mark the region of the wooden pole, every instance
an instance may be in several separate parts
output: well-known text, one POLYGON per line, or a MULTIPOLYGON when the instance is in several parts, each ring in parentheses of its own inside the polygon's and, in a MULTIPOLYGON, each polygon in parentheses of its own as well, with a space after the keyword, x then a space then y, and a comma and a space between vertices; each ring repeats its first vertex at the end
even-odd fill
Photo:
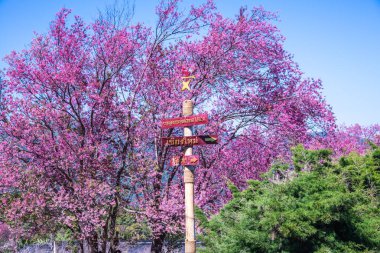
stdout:
MULTIPOLYGON (((185 218, 186 230, 185 249, 185 253, 196 253, 195 227, 194 206, 194 166, 184 166, 184 172, 185 194, 185 218)), ((182 106, 183 112, 183 116, 191 116, 193 113, 193 102, 190 100, 184 100, 182 106)), ((192 127, 190 126, 188 127, 184 127, 184 136, 192 136, 192 127)), ((189 147, 185 147, 184 154, 185 156, 192 155, 192 147, 187 146, 189 147)))

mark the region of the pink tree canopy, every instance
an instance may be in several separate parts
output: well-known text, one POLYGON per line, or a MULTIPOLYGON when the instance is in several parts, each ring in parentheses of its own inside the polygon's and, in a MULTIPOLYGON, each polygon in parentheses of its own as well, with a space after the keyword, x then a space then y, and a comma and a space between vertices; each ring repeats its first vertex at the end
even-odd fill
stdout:
POLYGON ((333 151, 335 157, 339 157, 343 155, 347 155, 352 152, 358 153, 362 155, 366 153, 370 148, 370 143, 380 146, 380 125, 376 124, 369 126, 361 126, 356 124, 351 126, 341 126, 336 129, 336 131, 332 132, 325 136, 320 136, 311 139, 306 145, 308 148, 315 149, 320 149, 325 148, 329 149, 333 151))
POLYGON ((333 114, 321 94, 321 81, 304 78, 293 58, 283 47, 283 38, 273 23, 275 16, 259 8, 249 11, 243 8, 235 18, 226 18, 217 12, 211 1, 185 12, 179 9, 178 1, 166 1, 157 6, 157 25, 153 28, 138 24, 119 27, 103 18, 87 25, 78 17, 68 22, 70 11, 65 9, 58 13, 47 34, 37 35, 28 48, 20 52, 12 52, 7 58, 8 66, 5 72, 5 87, 1 117, 0 174, 1 185, 6 193, 1 195, 5 220, 25 234, 35 232, 51 232, 63 227, 71 230, 75 238, 88 240, 89 244, 104 251, 108 241, 114 251, 117 246, 117 217, 123 212, 130 212, 147 221, 152 231, 153 249, 159 252, 166 235, 182 233, 184 221, 182 167, 169 167, 170 158, 181 153, 181 148, 161 147, 159 138, 182 135, 181 129, 161 130, 160 119, 181 116, 181 102, 185 99, 193 99, 196 113, 208 113, 210 121, 209 125, 196 127, 195 134, 219 134, 219 145, 196 147, 194 153, 201 157, 201 164, 196 170, 196 204, 207 213, 215 213, 229 198, 228 181, 244 188, 247 179, 258 178, 259 174, 265 171, 275 158, 288 155, 289 147, 310 140, 313 132, 332 132, 335 127, 333 114), (196 77, 191 83, 191 91, 180 92, 183 65, 196 77))

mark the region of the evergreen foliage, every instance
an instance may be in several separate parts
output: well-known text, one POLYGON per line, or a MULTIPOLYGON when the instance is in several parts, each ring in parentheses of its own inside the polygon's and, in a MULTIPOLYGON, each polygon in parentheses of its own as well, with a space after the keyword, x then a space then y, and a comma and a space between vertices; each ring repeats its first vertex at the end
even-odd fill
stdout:
POLYGON ((205 253, 210 252, 228 253, 239 252, 343 252, 380 252, 380 214, 378 193, 380 178, 380 149, 373 145, 373 151, 364 156, 353 153, 347 156, 342 157, 336 162, 331 162, 329 150, 310 151, 300 146, 293 148, 293 164, 286 167, 295 174, 292 178, 275 183, 270 179, 279 167, 285 168, 278 165, 269 173, 265 177, 263 181, 250 181, 247 190, 239 191, 233 184, 229 187, 233 193, 233 198, 219 213, 208 221, 201 216, 201 224, 205 229, 204 234, 201 238, 205 246, 201 251, 205 253))

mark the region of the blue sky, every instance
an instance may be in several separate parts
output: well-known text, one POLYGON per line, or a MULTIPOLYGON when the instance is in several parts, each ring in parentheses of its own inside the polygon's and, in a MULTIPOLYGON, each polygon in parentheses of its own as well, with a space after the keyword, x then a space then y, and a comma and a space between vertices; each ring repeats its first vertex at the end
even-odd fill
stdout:
MULTIPOLYGON (((285 47, 294 56, 305 76, 322 79, 324 86, 323 94, 328 102, 333 108, 338 123, 348 125, 357 123, 365 125, 380 123, 380 0, 370 0, 269 0, 265 1, 255 0, 215 0, 219 9, 224 15, 233 16, 238 12, 240 6, 262 6, 266 9, 278 14, 280 21, 276 24, 286 38, 285 47)), ((50 21, 54 19, 55 14, 63 7, 72 9, 74 14, 81 16, 87 23, 97 17, 99 10, 103 10, 107 4, 112 4, 113 0, 10 0, 0 0, 0 55, 1 59, 13 50, 17 51, 27 47, 33 37, 33 32, 44 33, 48 30, 50 21)), ((149 0, 136 0, 134 20, 143 22, 147 24, 153 24, 155 20, 154 12, 157 1, 149 0)), ((184 0, 184 4, 197 3, 202 1, 188 1, 184 0)), ((6 67, 5 63, 0 60, 0 68, 6 67)))

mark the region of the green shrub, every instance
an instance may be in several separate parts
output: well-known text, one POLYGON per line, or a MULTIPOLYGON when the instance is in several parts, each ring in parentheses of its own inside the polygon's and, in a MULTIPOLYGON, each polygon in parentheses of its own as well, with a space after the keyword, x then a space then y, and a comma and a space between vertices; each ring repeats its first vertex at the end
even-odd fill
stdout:
POLYGON ((270 180, 278 165, 269 173, 265 177, 263 181, 250 181, 247 189, 240 191, 233 186, 230 187, 234 198, 222 209, 220 213, 209 220, 202 218, 201 223, 204 229, 204 234, 200 238, 205 246, 200 252, 208 253, 278 252, 380 252, 380 213, 378 192, 380 179, 380 150, 375 146, 373 151, 364 157, 354 154, 341 158, 338 162, 331 162, 330 151, 322 150, 313 151, 305 150, 302 146, 298 146, 293 149, 293 164, 287 165, 288 171, 294 173, 293 178, 275 183, 270 180))

